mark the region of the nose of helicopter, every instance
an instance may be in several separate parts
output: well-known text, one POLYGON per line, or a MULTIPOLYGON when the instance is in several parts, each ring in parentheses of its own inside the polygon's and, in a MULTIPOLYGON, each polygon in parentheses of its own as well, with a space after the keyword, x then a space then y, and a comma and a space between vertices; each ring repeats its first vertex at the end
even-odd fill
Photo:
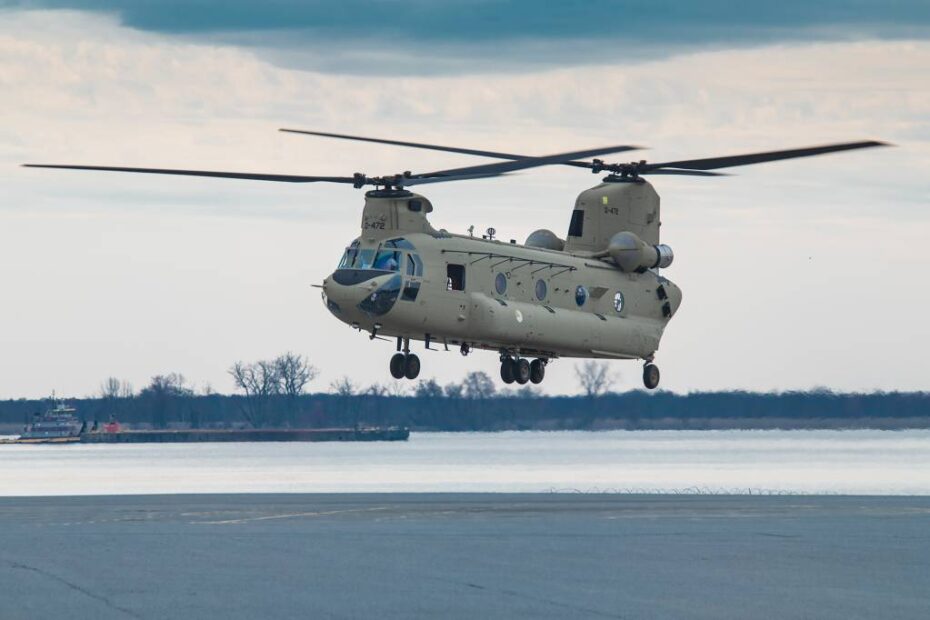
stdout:
POLYGON ((324 280, 323 286, 327 307, 334 315, 348 322, 356 321, 365 316, 371 317, 388 313, 396 300, 400 290, 401 280, 400 276, 391 271, 347 269, 338 269, 324 280))

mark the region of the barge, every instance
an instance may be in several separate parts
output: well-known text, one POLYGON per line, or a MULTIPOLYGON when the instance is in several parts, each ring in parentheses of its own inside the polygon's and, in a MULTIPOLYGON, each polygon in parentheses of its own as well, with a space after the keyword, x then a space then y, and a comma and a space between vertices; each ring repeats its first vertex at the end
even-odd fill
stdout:
POLYGON ((20 437, 0 440, 0 444, 64 444, 87 443, 190 443, 213 442, 317 442, 340 441, 406 441, 409 437, 409 429, 405 427, 364 427, 305 429, 177 429, 155 430, 127 430, 114 421, 98 426, 95 422, 90 430, 77 418, 75 409, 58 401, 55 407, 48 410, 43 415, 36 414, 31 424, 27 426, 20 437))
POLYGON ((401 427, 380 428, 282 429, 192 429, 170 430, 121 430, 114 432, 85 432, 80 435, 80 443, 189 443, 212 442, 314 442, 337 441, 406 441, 409 437, 409 429, 401 427))

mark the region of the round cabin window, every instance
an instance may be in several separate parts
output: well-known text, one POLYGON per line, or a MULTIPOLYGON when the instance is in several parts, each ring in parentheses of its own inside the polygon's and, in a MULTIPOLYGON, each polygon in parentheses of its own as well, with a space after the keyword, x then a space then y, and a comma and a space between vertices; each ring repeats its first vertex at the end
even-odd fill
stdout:
POLYGON ((495 288, 498 294, 502 295, 506 292, 507 286, 507 281, 505 275, 502 273, 497 273, 495 280, 495 288))
POLYGON ((547 293, 547 283, 543 280, 537 280, 535 286, 535 290, 536 296, 539 301, 545 300, 547 293))
POLYGON ((587 300, 588 294, 587 289, 583 286, 579 285, 576 289, 575 294, 575 301, 578 306, 583 306, 587 300))
POLYGON ((624 306, 624 297, 622 293, 618 291, 614 297, 614 306, 617 313, 622 313, 624 306))

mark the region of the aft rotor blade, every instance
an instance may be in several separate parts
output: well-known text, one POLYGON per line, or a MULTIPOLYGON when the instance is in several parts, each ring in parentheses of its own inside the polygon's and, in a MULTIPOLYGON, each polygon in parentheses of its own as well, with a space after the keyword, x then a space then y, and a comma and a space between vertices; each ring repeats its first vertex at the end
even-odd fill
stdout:
MULTIPOLYGON (((526 159, 530 157, 526 155, 460 147, 456 147, 396 140, 323 132, 282 128, 278 130, 284 132, 358 141, 407 147, 430 150, 488 157, 511 160, 517 160, 526 159)), ((565 165, 588 168, 593 166, 591 162, 575 161, 560 162, 565 165)), ((629 146, 612 152, 620 152, 637 149, 638 147, 629 146)))
POLYGON ((890 146, 886 143, 877 141, 862 141, 856 142, 834 144, 814 147, 754 153, 739 155, 658 163, 648 163, 640 169, 640 173, 654 173, 661 168, 672 168, 696 170, 709 170, 760 163, 788 159, 812 156, 835 152, 881 146, 890 146))
POLYGON ((353 177, 311 176, 232 172, 177 169, 144 168, 100 166, 68 165, 36 164, 24 164, 23 167, 82 170, 104 171, 189 176, 224 178, 280 182, 301 183, 323 182, 352 184, 357 180, 353 177))
POLYGON ((532 157, 511 161, 450 169, 427 173, 414 175, 414 178, 464 176, 479 174, 497 175, 513 171, 554 164, 564 164, 580 158, 585 158, 635 149, 640 147, 621 145, 554 154, 540 157, 532 157))

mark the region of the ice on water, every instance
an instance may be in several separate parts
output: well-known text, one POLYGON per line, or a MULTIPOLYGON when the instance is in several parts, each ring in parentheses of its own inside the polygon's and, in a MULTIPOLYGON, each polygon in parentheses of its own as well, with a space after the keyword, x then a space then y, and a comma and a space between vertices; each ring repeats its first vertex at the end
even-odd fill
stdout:
POLYGON ((32 495, 191 493, 270 492, 575 492, 690 492, 886 494, 930 494, 930 431, 664 431, 450 433, 414 433, 408 442, 380 443, 251 443, 34 446, 10 445, 0 447, 0 496, 32 495))

